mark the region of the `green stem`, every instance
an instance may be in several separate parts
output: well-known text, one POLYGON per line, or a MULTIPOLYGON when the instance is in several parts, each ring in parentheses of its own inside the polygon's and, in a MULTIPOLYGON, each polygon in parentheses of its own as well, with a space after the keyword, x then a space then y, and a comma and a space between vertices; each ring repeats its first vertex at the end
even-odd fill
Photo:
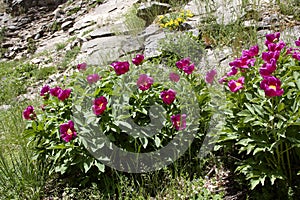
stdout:
MULTIPOLYGON (((287 161, 289 173, 289 181, 291 184, 292 178, 291 163, 290 164, 289 150, 288 152, 288 150, 286 151, 287 161)), ((287 142, 286 145, 286 149, 289 149, 288 146, 287 142)))

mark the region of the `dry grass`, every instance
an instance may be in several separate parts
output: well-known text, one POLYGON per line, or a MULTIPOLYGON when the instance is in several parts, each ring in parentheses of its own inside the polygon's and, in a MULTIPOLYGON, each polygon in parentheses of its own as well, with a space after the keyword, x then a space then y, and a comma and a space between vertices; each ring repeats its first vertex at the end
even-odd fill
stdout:
POLYGON ((6 7, 6 4, 3 4, 5 3, 1 0, 0 1, 0 13, 4 12, 6 7))

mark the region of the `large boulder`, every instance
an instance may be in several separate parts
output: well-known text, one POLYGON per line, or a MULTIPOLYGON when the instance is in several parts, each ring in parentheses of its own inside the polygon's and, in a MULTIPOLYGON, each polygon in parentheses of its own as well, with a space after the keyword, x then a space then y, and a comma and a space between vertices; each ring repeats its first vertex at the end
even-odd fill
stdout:
POLYGON ((68 0, 5 0, 3 1, 7 4, 8 12, 10 12, 14 15, 18 15, 22 13, 27 12, 30 8, 46 7, 50 10, 54 9, 59 5, 66 2, 68 0))

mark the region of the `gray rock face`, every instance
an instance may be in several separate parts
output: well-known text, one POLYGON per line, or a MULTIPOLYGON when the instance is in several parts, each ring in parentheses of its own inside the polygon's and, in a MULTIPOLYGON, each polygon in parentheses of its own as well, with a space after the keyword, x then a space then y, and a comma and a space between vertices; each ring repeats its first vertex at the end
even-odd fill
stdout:
POLYGON ((18 15, 21 11, 24 12, 28 11, 30 8, 35 7, 46 7, 50 9, 56 8, 58 5, 66 2, 66 0, 7 0, 7 2, 9 10, 10 11, 15 15, 18 15))

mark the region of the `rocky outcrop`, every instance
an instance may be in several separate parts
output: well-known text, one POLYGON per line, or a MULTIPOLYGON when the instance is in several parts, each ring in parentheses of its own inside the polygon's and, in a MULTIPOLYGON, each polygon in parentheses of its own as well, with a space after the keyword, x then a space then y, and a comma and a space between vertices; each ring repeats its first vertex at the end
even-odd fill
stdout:
POLYGON ((66 0, 5 0, 8 6, 8 12, 12 13, 14 15, 18 15, 22 13, 25 13, 31 9, 31 8, 44 7, 50 10, 53 9, 54 9, 59 5, 66 2, 66 0))

